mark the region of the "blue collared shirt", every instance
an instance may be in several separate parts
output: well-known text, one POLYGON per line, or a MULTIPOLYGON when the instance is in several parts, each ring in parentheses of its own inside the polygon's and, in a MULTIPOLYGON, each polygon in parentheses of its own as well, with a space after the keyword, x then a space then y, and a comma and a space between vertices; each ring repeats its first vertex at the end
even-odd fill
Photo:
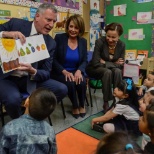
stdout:
POLYGON ((55 154, 57 153, 57 149, 56 142, 55 133, 53 127, 49 125, 46 121, 38 121, 28 115, 25 114, 20 117, 11 121, 5 125, 0 133, 0 154, 8 154, 6 153, 13 154, 55 154))

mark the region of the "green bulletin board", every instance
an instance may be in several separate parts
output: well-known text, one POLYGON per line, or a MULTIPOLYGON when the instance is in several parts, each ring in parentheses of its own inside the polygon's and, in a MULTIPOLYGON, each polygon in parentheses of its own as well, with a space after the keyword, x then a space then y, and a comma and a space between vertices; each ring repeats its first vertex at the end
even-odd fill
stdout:
POLYGON ((112 0, 107 2, 106 3, 106 24, 108 24, 112 22, 117 22, 121 24, 123 26, 124 32, 122 36, 120 38, 126 45, 126 50, 136 49, 139 50, 148 50, 148 54, 149 58, 151 56, 152 48, 152 24, 137 24, 136 20, 133 19, 136 18, 137 20, 137 12, 152 12, 153 6, 153 2, 137 3, 136 0, 112 0), (146 37, 142 40, 128 40, 128 30, 131 29, 141 29, 139 28, 143 28, 143 33, 145 36, 146 37), (114 16, 113 10, 115 5, 123 5, 121 4, 126 4, 126 15, 122 16, 114 16))

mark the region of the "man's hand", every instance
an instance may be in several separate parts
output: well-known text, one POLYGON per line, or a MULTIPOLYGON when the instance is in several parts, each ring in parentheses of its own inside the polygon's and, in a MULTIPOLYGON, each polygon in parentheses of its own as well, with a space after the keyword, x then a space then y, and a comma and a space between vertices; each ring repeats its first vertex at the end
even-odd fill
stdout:
POLYGON ((32 64, 24 63, 20 63, 20 67, 18 67, 18 70, 22 71, 26 71, 27 72, 31 75, 35 75, 37 72, 37 70, 30 65, 32 64))
POLYGON ((20 39, 22 45, 23 44, 26 42, 26 39, 24 35, 20 32, 16 31, 12 31, 10 32, 4 31, 2 34, 2 36, 3 38, 7 38, 20 39))

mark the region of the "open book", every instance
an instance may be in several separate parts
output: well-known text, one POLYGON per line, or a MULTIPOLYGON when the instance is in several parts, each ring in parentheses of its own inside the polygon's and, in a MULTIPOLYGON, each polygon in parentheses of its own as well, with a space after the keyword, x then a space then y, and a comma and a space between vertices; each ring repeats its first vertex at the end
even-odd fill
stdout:
POLYGON ((6 73, 16 69, 21 66, 18 64, 21 63, 32 63, 45 59, 49 57, 49 54, 44 40, 43 35, 34 35, 36 36, 31 36, 26 38, 26 43, 22 45, 19 39, 18 40, 12 39, 1 38, 0 41, 0 50, 1 66, 4 74, 5 73, 6 73))

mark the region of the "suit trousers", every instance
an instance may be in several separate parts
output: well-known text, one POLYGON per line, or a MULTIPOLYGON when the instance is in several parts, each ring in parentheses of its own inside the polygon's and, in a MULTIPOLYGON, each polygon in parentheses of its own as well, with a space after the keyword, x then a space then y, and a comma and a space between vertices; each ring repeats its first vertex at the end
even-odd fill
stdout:
MULTIPOLYGON (((52 75, 52 79, 53 78, 63 83, 67 86, 68 90, 68 96, 72 103, 73 109, 75 109, 79 107, 80 107, 84 108, 84 104, 86 96, 86 81, 84 75, 83 77, 83 81, 81 81, 81 83, 76 85, 76 83, 68 80, 69 81, 66 81, 65 76, 63 74, 59 75, 54 75, 56 74, 52 75), (79 99, 79 104, 78 102, 79 99)), ((75 73, 73 72, 72 72, 73 74, 75 73)))
POLYGON ((113 100, 112 87, 112 83, 113 85, 113 90, 122 79, 122 73, 121 69, 117 68, 108 69, 108 68, 101 67, 101 66, 96 68, 89 66, 86 68, 86 72, 89 77, 102 80, 102 85, 103 83, 102 90, 104 103, 105 102, 112 100, 113 100))
MULTIPOLYGON (((10 76, 2 80, 0 80, 0 100, 5 106, 5 108, 7 112, 10 116, 10 117, 14 119, 14 118, 18 118, 21 114, 21 107, 22 97, 21 93, 23 92, 27 92, 27 76, 23 77, 18 77, 10 76)), ((37 88, 40 87, 48 88, 49 89, 56 95, 57 101, 59 101, 63 99, 67 94, 67 90, 68 92, 66 85, 54 80, 50 79, 43 82, 36 83, 37 88)))

